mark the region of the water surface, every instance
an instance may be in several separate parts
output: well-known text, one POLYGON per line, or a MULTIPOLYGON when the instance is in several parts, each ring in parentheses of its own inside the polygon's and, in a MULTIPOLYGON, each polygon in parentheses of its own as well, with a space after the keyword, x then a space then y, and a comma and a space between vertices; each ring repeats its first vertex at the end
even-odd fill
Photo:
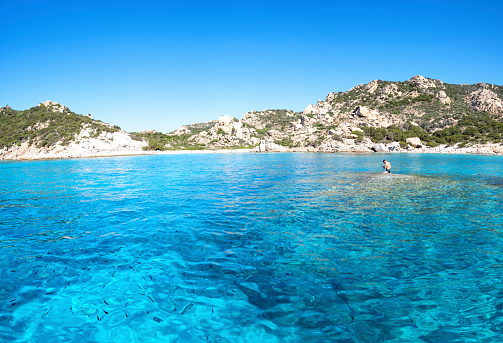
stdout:
POLYGON ((13 342, 419 342, 491 342, 503 340, 503 314, 503 158, 499 156, 364 154, 238 154, 172 155, 0 163, 0 341, 13 342), (390 160, 395 175, 381 175, 383 158, 390 160))

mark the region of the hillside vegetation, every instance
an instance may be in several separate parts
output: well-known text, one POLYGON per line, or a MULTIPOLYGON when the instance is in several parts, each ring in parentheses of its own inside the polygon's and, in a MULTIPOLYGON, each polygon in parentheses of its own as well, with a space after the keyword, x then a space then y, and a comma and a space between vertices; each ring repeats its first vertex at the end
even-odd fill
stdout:
POLYGON ((184 126, 167 136, 155 136, 149 139, 155 143, 150 147, 158 149, 181 147, 187 148, 227 148, 239 146, 256 146, 260 140, 267 140, 288 148, 311 148, 327 151, 349 144, 348 139, 353 141, 355 145, 374 143, 400 142, 400 146, 407 147, 406 139, 414 137, 419 138, 423 145, 434 147, 440 144, 462 146, 473 144, 501 143, 503 138, 503 87, 484 83, 469 85, 446 84, 439 80, 430 79, 420 76, 416 76, 407 81, 399 82, 376 80, 364 85, 359 85, 346 92, 329 93, 325 100, 309 106, 301 113, 283 109, 248 112, 241 120, 224 115, 220 120, 190 127, 184 126))
MULTIPOLYGON (((129 137, 141 142, 145 150, 231 149, 256 147, 264 142, 295 150, 324 151, 371 151, 376 143, 392 144, 401 148, 420 147, 452 146, 459 147, 503 143, 503 86, 482 83, 467 85, 446 84, 439 80, 426 78, 418 75, 406 81, 395 82, 378 80, 356 86, 345 92, 329 93, 326 98, 306 107, 302 113, 284 109, 275 109, 247 112, 241 120, 227 115, 209 122, 184 125, 172 133, 163 133, 153 130, 129 133, 129 137)), ((62 105, 48 101, 24 111, 17 111, 5 106, 0 111, 0 148, 6 148, 26 142, 37 147, 69 144, 84 129, 89 131, 91 137, 97 137, 104 132, 120 131, 119 127, 104 123, 72 112, 62 105)))
POLYGON ((87 116, 77 114, 71 111, 67 108, 57 103, 48 103, 47 105, 43 104, 21 111, 14 110, 7 106, 0 110, 0 148, 10 147, 13 145, 20 145, 24 142, 41 147, 49 147, 58 143, 61 145, 67 145, 76 138, 76 137, 84 127, 90 129, 93 136, 97 137, 102 132, 115 132, 120 131, 120 127, 107 124, 97 120, 94 120, 87 116))
POLYGON ((356 87, 350 91, 332 94, 326 99, 331 105, 339 109, 339 114, 350 114, 356 105, 365 106, 380 113, 381 115, 393 118, 398 125, 384 126, 380 127, 361 125, 364 136, 370 137, 374 142, 402 141, 410 137, 418 137, 432 145, 449 143, 472 142, 482 143, 491 142, 501 142, 503 131, 501 99, 503 99, 503 87, 485 84, 465 85, 445 84, 438 80, 425 79, 426 84, 419 82, 393 82, 377 80, 368 85, 356 87), (482 91, 493 94, 493 98, 481 96, 473 102, 468 99, 470 95, 482 91), (500 107, 496 106, 499 100, 500 107), (413 127, 411 123, 418 124, 413 127))

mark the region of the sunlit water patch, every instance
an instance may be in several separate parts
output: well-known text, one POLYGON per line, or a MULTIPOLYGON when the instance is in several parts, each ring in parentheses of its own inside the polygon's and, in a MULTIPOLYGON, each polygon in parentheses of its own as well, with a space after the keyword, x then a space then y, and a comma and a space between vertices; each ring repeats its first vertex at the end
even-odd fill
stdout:
POLYGON ((272 154, 210 154, 0 163, 0 340, 12 342, 328 342, 492 342, 501 340, 503 327, 502 245, 503 216, 502 157, 496 156, 419 155, 272 154), (391 161, 393 175, 381 174, 383 157, 391 161))

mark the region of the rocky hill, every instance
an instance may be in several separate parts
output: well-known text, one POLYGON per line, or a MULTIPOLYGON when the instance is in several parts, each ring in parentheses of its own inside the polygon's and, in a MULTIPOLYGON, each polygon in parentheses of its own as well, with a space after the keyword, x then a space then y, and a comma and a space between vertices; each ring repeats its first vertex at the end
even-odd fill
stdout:
POLYGON ((104 156, 134 154, 141 153, 148 142, 135 140, 128 134, 116 126, 92 119, 90 115, 79 115, 62 105, 52 101, 47 101, 35 107, 22 111, 14 110, 7 106, 0 109, 0 159, 28 159, 81 157, 104 156))
POLYGON ((378 80, 356 86, 346 92, 330 93, 325 99, 309 105, 302 112, 280 109, 247 112, 241 120, 227 115, 209 122, 184 125, 172 133, 166 134, 153 130, 131 133, 123 132, 119 127, 76 114, 62 105, 49 101, 24 111, 16 111, 7 106, 0 109, 0 159, 20 159, 101 156, 129 154, 139 154, 146 150, 190 150, 251 148, 257 151, 309 151, 332 152, 406 151, 416 150, 438 152, 461 151, 479 153, 503 153, 503 87, 484 83, 455 85, 417 75, 404 82, 394 82, 378 80))
POLYGON ((483 147, 500 152, 503 132, 503 87, 491 84, 457 85, 423 77, 418 75, 404 82, 394 82, 378 80, 356 86, 348 91, 328 94, 325 100, 307 106, 302 113, 289 110, 270 110, 246 113, 241 120, 228 116, 223 116, 219 120, 202 124, 182 127, 169 135, 159 135, 155 147, 163 149, 177 147, 178 142, 183 141, 184 148, 222 148, 255 147, 260 150, 323 151, 327 152, 344 151, 399 151, 420 148, 460 148, 471 147, 479 152, 483 147))

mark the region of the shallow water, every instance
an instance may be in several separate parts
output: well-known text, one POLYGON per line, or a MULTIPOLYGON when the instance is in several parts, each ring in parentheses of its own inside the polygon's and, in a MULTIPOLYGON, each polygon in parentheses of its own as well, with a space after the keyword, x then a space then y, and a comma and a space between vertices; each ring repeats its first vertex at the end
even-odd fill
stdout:
POLYGON ((239 154, 169 155, 69 160, 0 163, 0 342, 383 342, 494 342, 503 340, 503 160, 502 156, 345 154, 239 154), (403 176, 381 174, 383 157, 392 162, 392 171, 403 176))

